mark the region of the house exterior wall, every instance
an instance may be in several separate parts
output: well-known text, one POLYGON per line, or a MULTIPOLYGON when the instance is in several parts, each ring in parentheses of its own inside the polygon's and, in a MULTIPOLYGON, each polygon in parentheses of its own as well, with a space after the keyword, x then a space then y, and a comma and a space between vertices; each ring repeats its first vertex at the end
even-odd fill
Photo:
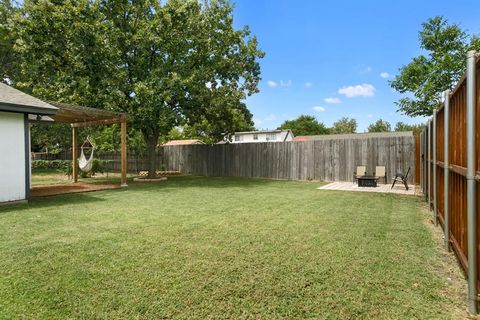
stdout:
POLYGON ((239 135, 233 135, 231 143, 245 143, 268 142, 277 142, 292 141, 293 138, 290 131, 284 131, 280 132, 259 132, 243 133, 239 135), (254 139, 256 134, 257 138, 258 139, 254 139), (237 136, 240 138, 235 137, 237 136), (275 136, 275 138, 272 137, 275 136))
POLYGON ((25 127, 24 114, 18 113, 0 112, 0 203, 3 202, 23 200, 26 198, 26 191, 25 134, 25 127))

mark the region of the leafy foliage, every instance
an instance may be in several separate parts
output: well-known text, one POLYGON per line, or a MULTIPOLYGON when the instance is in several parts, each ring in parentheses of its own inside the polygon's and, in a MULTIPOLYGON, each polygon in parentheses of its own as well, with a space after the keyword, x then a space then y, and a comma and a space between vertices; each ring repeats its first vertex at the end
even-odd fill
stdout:
POLYGON ((353 118, 343 117, 337 121, 333 124, 333 126, 330 131, 333 134, 341 134, 356 133, 357 127, 357 121, 353 118))
MULTIPOLYGON (((252 126, 252 116, 243 101, 246 97, 257 92, 260 78, 260 67, 257 60, 265 55, 258 48, 257 40, 246 27, 236 31, 233 26, 233 9, 228 0, 196 1, 171 0, 167 1, 144 0, 138 1, 42 1, 26 0, 11 23, 16 38, 14 52, 20 56, 16 65, 21 73, 10 76, 15 85, 42 98, 126 112, 130 114, 130 126, 141 133, 150 158, 154 160, 155 150, 160 137, 165 137, 174 126, 187 125, 201 136, 218 139, 225 133, 252 126)), ((129 135, 135 140, 137 135, 129 135)), ((155 171, 151 165, 150 172, 155 171)))
POLYGON ((17 74, 18 70, 16 63, 18 60, 18 55, 13 49, 15 42, 15 35, 12 29, 11 18, 17 12, 17 8, 13 4, 13 0, 0 0, 0 82, 8 82, 11 77, 17 74))
POLYGON ((323 135, 329 133, 329 129, 322 122, 318 122, 314 116, 306 115, 300 115, 299 117, 293 120, 288 120, 282 123, 278 129, 288 129, 292 130, 292 131, 295 136, 312 135, 323 135))
POLYGON ((414 134, 415 135, 419 134, 423 129, 425 126, 425 124, 419 124, 411 125, 401 122, 397 122, 395 126, 394 131, 400 132, 405 131, 412 131, 414 134))
POLYGON ((369 125, 367 129, 368 132, 390 132, 391 130, 391 124, 388 122, 381 119, 379 119, 374 123, 369 125))
POLYGON ((45 170, 49 169, 60 170, 65 170, 66 167, 71 167, 71 161, 69 160, 33 160, 32 163, 32 170, 45 170))
POLYGON ((56 153, 61 151, 70 149, 72 144, 71 139, 72 135, 70 125, 63 123, 54 123, 50 125, 36 124, 31 126, 31 147, 32 151, 36 152, 47 151, 47 149, 49 153, 56 153))
POLYGON ((442 92, 453 87, 465 71, 465 65, 466 55, 469 50, 480 50, 480 39, 476 36, 470 36, 456 24, 449 24, 445 18, 437 16, 422 24, 423 29, 419 32, 420 46, 428 54, 416 57, 407 65, 402 67, 399 73, 391 83, 391 87, 401 93, 408 93, 409 96, 402 98, 396 103, 402 113, 411 116, 430 116, 441 102, 441 96, 442 92))

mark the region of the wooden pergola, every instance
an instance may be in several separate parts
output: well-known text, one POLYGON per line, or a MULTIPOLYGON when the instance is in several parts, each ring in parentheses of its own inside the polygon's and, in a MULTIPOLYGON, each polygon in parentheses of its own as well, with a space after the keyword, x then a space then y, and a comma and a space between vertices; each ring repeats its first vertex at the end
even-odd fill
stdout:
POLYGON ((72 154, 73 176, 74 183, 78 182, 78 131, 77 133, 78 128, 92 127, 101 125, 120 124, 121 126, 121 186, 127 186, 127 141, 126 137, 127 127, 127 114, 125 113, 115 112, 75 105, 56 102, 50 102, 48 103, 58 108, 57 114, 50 116, 54 121, 69 123, 72 128, 72 154))

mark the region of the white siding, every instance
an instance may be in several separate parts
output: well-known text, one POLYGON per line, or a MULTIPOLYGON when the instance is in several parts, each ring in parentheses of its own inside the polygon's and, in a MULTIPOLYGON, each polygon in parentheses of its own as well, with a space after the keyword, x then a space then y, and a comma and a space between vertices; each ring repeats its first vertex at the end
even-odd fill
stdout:
POLYGON ((237 139, 234 134, 232 138, 232 143, 243 143, 266 142, 277 142, 292 141, 293 138, 289 131, 284 131, 280 132, 252 132, 239 134, 237 139), (275 135, 275 139, 271 139, 273 134, 275 135), (257 137, 257 139, 254 139, 255 134, 257 137), (268 135, 269 139, 266 139, 268 135))
POLYGON ((24 121, 24 115, 20 113, 14 113, 0 112, 0 202, 22 200, 26 198, 25 191, 25 144, 24 121))

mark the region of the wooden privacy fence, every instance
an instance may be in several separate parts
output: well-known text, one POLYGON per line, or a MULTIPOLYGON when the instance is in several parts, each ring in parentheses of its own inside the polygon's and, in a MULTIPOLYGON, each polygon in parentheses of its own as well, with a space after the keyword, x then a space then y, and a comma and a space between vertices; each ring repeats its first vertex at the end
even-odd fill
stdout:
POLYGON ((478 198, 477 185, 480 180, 480 159, 477 153, 480 142, 479 131, 480 121, 480 65, 477 55, 470 53, 467 60, 468 72, 451 92, 446 92, 444 105, 435 112, 433 117, 420 135, 420 183, 425 199, 433 213, 435 224, 439 221, 444 230, 445 244, 448 249, 452 247, 469 279, 469 311, 477 313, 477 291, 480 279, 478 275, 479 257, 478 252, 480 245, 477 234, 478 226, 478 198))
MULTIPOLYGON (((196 145, 165 146, 159 149, 156 156, 156 168, 162 170, 179 171, 186 174, 209 176, 229 176, 300 180, 352 181, 356 166, 367 165, 367 173, 373 173, 376 166, 385 166, 388 180, 398 172, 405 172, 410 166, 411 172, 415 173, 415 142, 412 132, 392 132, 390 133, 375 133, 317 136, 318 140, 297 142, 244 143, 240 144, 196 145)), ((132 152, 127 152, 127 167, 129 173, 137 173, 148 169, 148 161, 145 154, 139 154, 132 152)), ((104 160, 108 160, 107 171, 121 171, 120 152, 113 152, 97 151, 95 157, 104 160)), ((60 158, 71 159, 71 150, 60 158)), ((414 180, 415 174, 411 174, 408 179, 411 184, 414 180)))
MULTIPOLYGON (((318 140, 299 142, 253 143, 212 145, 188 145, 163 147, 160 151, 160 158, 166 170, 174 170, 189 174, 208 176, 229 176, 300 180, 353 181, 353 173, 357 165, 367 165, 367 173, 372 173, 377 165, 385 166, 389 180, 398 172, 404 172, 411 166, 411 172, 415 172, 414 168, 415 164, 414 156, 415 152, 414 138, 412 132, 396 133, 361 134, 334 136, 325 136, 318 140)), ((413 182, 413 173, 409 179, 413 182)))

